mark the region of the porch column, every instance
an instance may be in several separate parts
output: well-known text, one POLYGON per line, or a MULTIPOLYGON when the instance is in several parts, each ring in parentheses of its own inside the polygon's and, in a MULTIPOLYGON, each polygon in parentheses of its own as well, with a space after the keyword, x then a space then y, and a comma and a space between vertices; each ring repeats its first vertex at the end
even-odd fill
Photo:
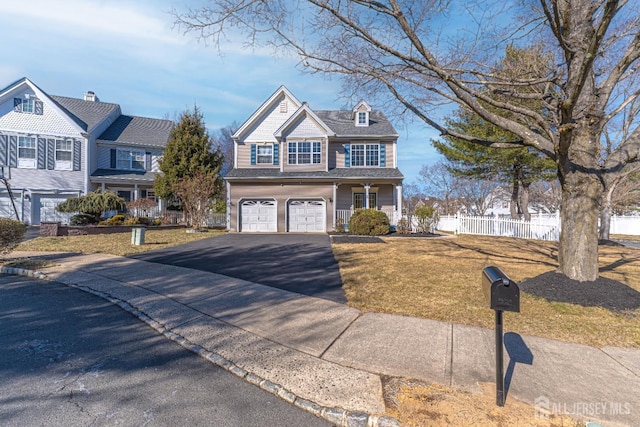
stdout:
POLYGON ((106 188, 106 186, 105 182, 102 182, 101 187, 101 192, 104 193, 106 188))
POLYGON ((365 193, 365 197, 364 204, 365 209, 369 209, 370 208, 369 203, 369 192, 371 185, 372 184, 364 184, 365 193))
POLYGON ((396 209, 397 215, 396 222, 402 218, 402 185, 400 185, 402 184, 396 185, 396 209))
POLYGON ((332 201, 333 221, 333 228, 335 231, 336 225, 337 215, 337 211, 336 207, 337 203, 337 189, 340 184, 335 182, 333 184, 332 201))
POLYGON ((136 183, 134 183, 134 190, 133 199, 134 201, 139 199, 139 191, 138 184, 136 183))

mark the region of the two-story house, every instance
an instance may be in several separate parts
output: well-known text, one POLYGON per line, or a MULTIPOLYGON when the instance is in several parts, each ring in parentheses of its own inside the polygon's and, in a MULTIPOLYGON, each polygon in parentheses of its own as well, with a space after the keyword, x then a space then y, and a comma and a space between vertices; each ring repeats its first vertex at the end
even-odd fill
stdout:
POLYGON ((245 232, 326 232, 346 223, 355 209, 372 208, 385 211, 393 223, 399 219, 402 208, 402 175, 397 166, 397 132, 381 111, 372 110, 365 101, 360 101, 351 111, 315 111, 306 103, 300 101, 283 85, 262 104, 234 134, 234 168, 226 175, 228 203, 228 222, 230 230, 245 232))
POLYGON ((63 201, 98 189, 111 190, 127 200, 134 200, 140 197, 154 198, 153 183, 158 167, 158 161, 168 140, 173 123, 168 120, 123 115, 118 104, 101 102, 93 92, 85 92, 83 99, 49 95, 28 79, 23 78, 0 90, 0 169, 10 186, 13 199, 4 184, 0 182, 0 216, 16 218, 16 214, 24 223, 35 224, 56 218, 55 207, 63 201))

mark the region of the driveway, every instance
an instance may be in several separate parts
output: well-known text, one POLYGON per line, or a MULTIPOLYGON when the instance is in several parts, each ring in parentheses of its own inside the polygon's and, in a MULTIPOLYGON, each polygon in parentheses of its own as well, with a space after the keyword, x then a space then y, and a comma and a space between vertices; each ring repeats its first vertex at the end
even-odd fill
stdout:
POLYGON ((249 234, 231 233, 178 246, 129 256, 141 260, 184 267, 211 272, 242 279, 302 294, 326 299, 340 303, 346 303, 346 297, 342 288, 342 282, 338 266, 332 251, 329 236, 324 234, 249 234))

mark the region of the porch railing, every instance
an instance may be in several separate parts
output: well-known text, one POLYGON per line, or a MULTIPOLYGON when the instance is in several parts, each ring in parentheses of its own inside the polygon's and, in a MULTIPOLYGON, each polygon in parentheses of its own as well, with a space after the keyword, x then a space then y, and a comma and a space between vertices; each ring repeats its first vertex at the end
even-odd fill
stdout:
MULTIPOLYGON (((345 210, 338 209, 336 212, 336 224, 342 223, 347 228, 349 221, 355 210, 345 210)), ((389 220, 391 226, 396 226, 399 218, 397 211, 390 209, 378 209, 386 214, 389 220)))

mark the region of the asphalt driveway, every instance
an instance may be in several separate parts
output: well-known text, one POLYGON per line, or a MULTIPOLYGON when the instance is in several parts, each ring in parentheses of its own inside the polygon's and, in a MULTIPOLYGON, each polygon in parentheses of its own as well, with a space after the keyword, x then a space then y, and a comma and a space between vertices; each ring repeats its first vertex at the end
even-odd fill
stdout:
POLYGON ((134 255, 129 257, 146 261, 178 266, 226 275, 306 295, 322 298, 341 303, 347 303, 338 266, 333 255, 329 236, 324 234, 249 234, 231 233, 178 246, 134 255))

